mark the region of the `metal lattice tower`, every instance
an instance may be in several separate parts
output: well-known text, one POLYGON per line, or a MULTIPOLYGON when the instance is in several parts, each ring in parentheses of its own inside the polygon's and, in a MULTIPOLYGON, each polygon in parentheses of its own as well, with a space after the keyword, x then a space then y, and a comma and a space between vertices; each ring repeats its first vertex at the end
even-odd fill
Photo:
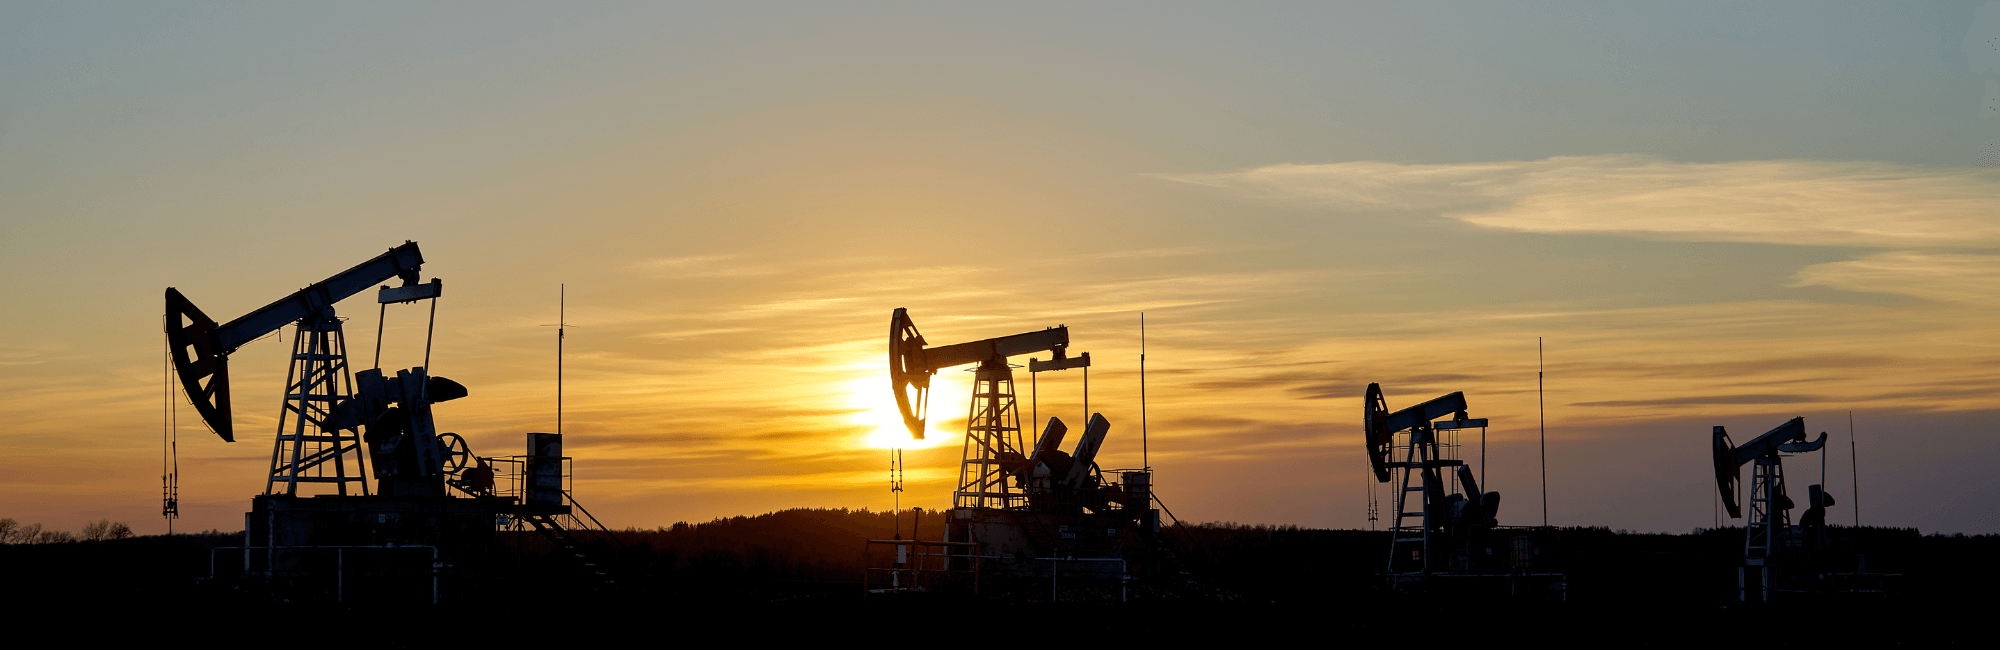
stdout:
POLYGON ((333 407, 353 395, 354 385, 348 363, 340 319, 329 315, 314 315, 298 321, 285 394, 265 495, 297 495, 301 484, 331 484, 341 496, 349 494, 348 483, 358 484, 360 494, 368 494, 359 429, 334 429, 327 426, 333 407), (352 472, 347 466, 347 455, 354 455, 352 472))
POLYGON ((1746 530, 1745 563, 1739 570, 1739 600, 1750 601, 1750 588, 1747 575, 1754 566, 1759 575, 1756 586, 1757 600, 1768 601, 1771 593, 1770 561, 1778 552, 1783 534, 1790 529, 1789 511, 1785 506, 1785 491, 1781 459, 1774 455, 1755 459, 1753 466, 1753 474, 1749 501, 1750 515, 1746 530))
POLYGON ((975 373, 975 382, 963 449, 959 487, 953 492, 955 508, 1007 508, 1025 501, 1027 495, 1013 490, 1003 469, 1005 461, 1022 459, 1022 443, 1011 367, 1003 360, 989 360, 981 363, 975 373))

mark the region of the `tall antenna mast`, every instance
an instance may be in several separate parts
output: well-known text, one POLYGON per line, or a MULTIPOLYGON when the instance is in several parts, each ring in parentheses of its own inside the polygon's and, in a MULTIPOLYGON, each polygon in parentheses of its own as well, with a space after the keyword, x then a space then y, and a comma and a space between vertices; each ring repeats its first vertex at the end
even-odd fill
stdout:
POLYGON ((540 326, 558 326, 557 391, 557 423, 556 432, 559 436, 562 432, 563 412, 563 348, 567 324, 566 319, 566 285, 559 283, 559 320, 557 324, 545 324, 540 326))
POLYGON ((563 345, 566 328, 566 284, 559 284, 559 312, 558 335, 558 375, 557 434, 561 436, 563 419, 563 345))
POLYGON ((1855 433, 1852 410, 1849 414, 1850 424, 1850 442, 1851 480, 1853 498, 1851 507, 1856 527, 1859 527, 1858 506, 1858 461, 1856 457, 1855 433))
POLYGON ((1146 354, 1146 339, 1144 315, 1141 311, 1140 316, 1141 340, 1140 371, 1142 427, 1142 466, 1150 473, 1148 435, 1146 413, 1146 397, 1145 376, 1146 354))
POLYGON ((1543 357, 1543 342, 1542 337, 1538 337, 1538 365, 1537 382, 1538 414, 1540 421, 1540 444, 1541 462, 1543 526, 1548 526, 1547 479, 1546 468, 1546 426, 1545 403, 1543 395, 1543 387, 1545 368, 1543 357))

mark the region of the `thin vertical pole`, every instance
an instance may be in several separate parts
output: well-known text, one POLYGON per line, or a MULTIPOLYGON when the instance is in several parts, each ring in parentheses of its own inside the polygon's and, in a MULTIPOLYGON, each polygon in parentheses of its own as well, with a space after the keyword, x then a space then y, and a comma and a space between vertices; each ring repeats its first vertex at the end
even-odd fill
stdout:
POLYGON ((563 414, 563 342, 565 337, 566 321, 566 285, 559 283, 558 366, 558 376, 557 433, 560 437, 562 432, 563 414))
MULTIPOLYGON (((423 369, 427 377, 435 376, 430 363, 430 359, 435 326, 435 312, 439 297, 431 297, 429 319, 427 327, 423 369)), ((422 385, 420 390, 423 401, 428 405, 429 401, 428 389, 431 384, 427 379, 422 385)))
POLYGON ((1142 426, 1142 466, 1146 471, 1150 472, 1149 451, 1149 441, 1147 425, 1145 371, 1146 367, 1146 339, 1144 315, 1141 311, 1140 316, 1141 338, 1140 375, 1142 426))
POLYGON ((894 521, 895 539, 900 539, 900 494, 903 490, 901 475, 901 447, 890 447, 890 482, 893 501, 892 510, 894 521))
MULTIPOLYGON (((1820 483, 1823 495, 1831 494, 1827 490, 1828 486, 1826 480, 1826 459, 1828 455, 1823 448, 1819 453, 1821 460, 1821 470, 1820 483)), ((1810 506, 1821 506, 1817 503, 1814 503, 1810 506)))
POLYGON ((1855 433, 1852 410, 1849 414, 1850 424, 1850 441, 1851 479, 1853 499, 1851 503, 1855 525, 1859 528, 1858 507, 1858 461, 1856 456, 1855 433))
POLYGON ((1367 513, 1370 530, 1377 530, 1377 517, 1378 507, 1376 489, 1376 482, 1372 474, 1372 465, 1364 454, 1363 460, 1365 473, 1363 481, 1366 495, 1367 513))
MULTIPOLYGON (((162 463, 163 477, 163 515, 171 535, 172 518, 168 517, 166 496, 170 473, 168 469, 172 420, 171 412, 173 405, 172 392, 174 385, 171 357, 171 337, 166 339, 167 354, 163 356, 163 425, 162 448, 163 454, 162 463)), ((163 319, 163 327, 172 327, 173 324, 168 323, 163 319)))
MULTIPOLYGON (((435 327, 435 314, 438 298, 434 297, 430 299, 430 306, 429 323, 427 327, 425 352, 424 359, 424 367, 427 375, 431 374, 430 358, 435 327)), ((428 381, 424 389, 427 398, 428 381)))
MULTIPOLYGON (((381 303, 378 313, 378 335, 376 344, 373 364, 372 368, 380 369, 380 357, 384 335, 384 330, 386 318, 386 307, 387 303, 381 303)), ((428 341, 427 344, 427 350, 426 359, 428 359, 428 341)))
POLYGON ((1546 426, 1545 403, 1543 392, 1545 365, 1543 359, 1543 344, 1542 337, 1538 337, 1538 368, 1537 379, 1538 413, 1540 420, 1540 436, 1543 526, 1548 526, 1547 476, 1546 467, 1546 426))
POLYGON ((172 536, 174 520, 178 517, 178 502, 177 480, 178 468, 177 445, 177 404, 174 395, 177 379, 173 370, 171 356, 171 338, 168 342, 169 351, 165 359, 165 403, 166 429, 163 433, 163 510, 168 535, 172 536))

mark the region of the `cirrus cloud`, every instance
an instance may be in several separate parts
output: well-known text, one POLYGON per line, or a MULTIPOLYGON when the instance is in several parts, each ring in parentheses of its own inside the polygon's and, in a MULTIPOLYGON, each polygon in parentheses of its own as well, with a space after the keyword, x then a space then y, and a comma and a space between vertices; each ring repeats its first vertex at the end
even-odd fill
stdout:
POLYGON ((1794 286, 1822 285, 1844 290, 1905 295, 1932 301, 1994 306, 2000 305, 2000 256, 1897 251, 1874 254, 1855 260, 1817 264, 1804 268, 1794 276, 1794 286))
POLYGON ((1641 155, 1602 155, 1484 163, 1410 164, 1370 161, 1323 164, 1278 164, 1232 172, 1154 175, 1167 180, 1218 188, 1259 199, 1351 211, 1432 211, 1470 224, 1502 230, 1548 233, 1611 233, 1681 240, 1908 248, 2000 246, 2000 169, 1940 167, 1881 162, 1792 160, 1682 163, 1641 155))

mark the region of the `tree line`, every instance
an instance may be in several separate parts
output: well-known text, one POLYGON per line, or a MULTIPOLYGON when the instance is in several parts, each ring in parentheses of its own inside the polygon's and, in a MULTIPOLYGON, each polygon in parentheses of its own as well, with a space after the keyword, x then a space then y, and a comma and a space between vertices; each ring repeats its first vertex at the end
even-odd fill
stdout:
POLYGON ((22 525, 14 518, 0 518, 0 544, 48 544, 99 541, 130 538, 134 536, 132 529, 125 522, 115 522, 105 519, 86 523, 78 534, 64 530, 47 529, 40 523, 22 525))

